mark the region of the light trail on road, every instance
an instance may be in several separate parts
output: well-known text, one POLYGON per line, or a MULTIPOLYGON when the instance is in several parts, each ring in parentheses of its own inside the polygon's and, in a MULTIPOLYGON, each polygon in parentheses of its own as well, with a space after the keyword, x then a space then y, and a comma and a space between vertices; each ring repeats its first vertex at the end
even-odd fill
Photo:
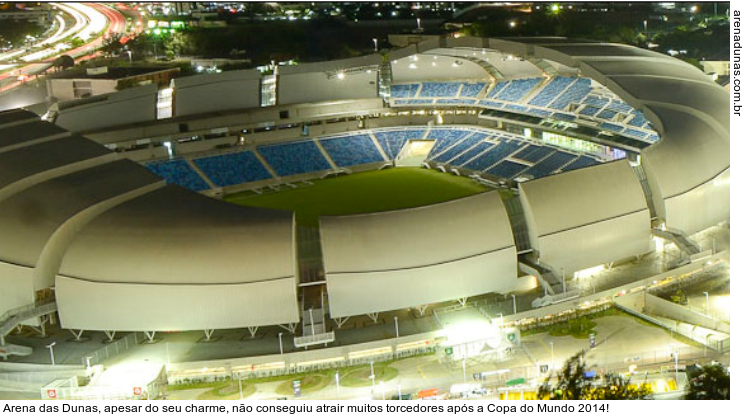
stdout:
MULTIPOLYGON (((69 28, 64 27, 64 19, 58 16, 62 21, 61 28, 53 36, 34 45, 34 47, 49 44, 51 38, 58 45, 51 45, 46 49, 22 56, 18 59, 29 62, 44 60, 43 64, 37 63, 24 66, 17 69, 11 74, 0 75, 0 82, 9 78, 21 75, 33 75, 46 69, 53 60, 62 52, 75 58, 89 59, 98 55, 95 50, 103 44, 105 38, 114 33, 124 33, 126 29, 126 20, 119 12, 101 4, 91 3, 50 3, 71 16, 75 20, 75 24, 69 28), (102 32, 103 34, 80 47, 65 51, 69 46, 59 41, 72 37, 78 37, 85 40, 89 39, 93 34, 102 32)), ((20 80, 0 87, 0 90, 5 91, 15 88, 21 85, 24 81, 20 80)), ((0 71, 9 68, 0 66, 0 71)), ((123 37, 121 41, 125 42, 129 39, 123 37)), ((14 56, 21 55, 24 51, 13 55, 14 56)))

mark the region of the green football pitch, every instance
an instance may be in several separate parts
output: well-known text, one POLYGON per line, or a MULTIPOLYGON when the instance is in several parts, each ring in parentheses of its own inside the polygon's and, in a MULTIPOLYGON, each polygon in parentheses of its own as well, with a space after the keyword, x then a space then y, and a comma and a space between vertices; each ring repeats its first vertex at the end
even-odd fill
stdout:
POLYGON ((469 179, 422 168, 406 167, 360 173, 313 181, 313 186, 300 184, 297 189, 286 189, 276 192, 259 195, 249 191, 226 196, 225 201, 247 206, 292 210, 296 212, 297 224, 309 226, 317 225, 318 215, 342 215, 386 211, 427 205, 456 199, 485 191, 486 187, 469 179))

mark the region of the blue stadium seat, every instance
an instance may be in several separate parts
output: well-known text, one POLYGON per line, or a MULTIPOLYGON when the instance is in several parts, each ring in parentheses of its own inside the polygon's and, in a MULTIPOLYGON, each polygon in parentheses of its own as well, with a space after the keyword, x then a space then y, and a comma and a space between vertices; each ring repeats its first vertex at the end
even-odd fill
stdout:
POLYGON ((486 98, 491 99, 495 98, 504 88, 510 84, 510 82, 508 81, 498 81, 494 86, 486 95, 486 98))
POLYGON ((547 176, 578 157, 576 155, 567 153, 561 151, 557 151, 533 166, 523 174, 531 175, 536 178, 547 176))
POLYGON ((424 129, 407 129, 405 130, 399 130, 374 132, 374 134, 380 144, 390 159, 395 159, 398 155, 405 144, 406 141, 412 139, 419 139, 424 137, 425 131, 424 129))
POLYGON ((584 78, 578 78, 578 80, 573 84, 562 94, 549 105, 550 108, 555 109, 563 109, 573 103, 578 103, 591 92, 591 83, 590 79, 584 78))
POLYGON ((613 111, 608 109, 604 109, 595 116, 600 119, 611 120, 617 115, 617 113, 613 111))
POLYGON ((529 167, 529 166, 521 164, 507 160, 505 160, 493 167, 486 171, 486 173, 499 177, 507 179, 511 179, 512 178, 529 167))
POLYGON ((384 161, 383 157, 375 146, 372 140, 368 134, 354 134, 344 136, 325 139, 320 139, 321 144, 338 167, 347 167, 384 161))
POLYGON ((566 166, 562 168, 563 173, 564 172, 572 170, 590 166, 595 165, 599 163, 598 161, 592 158, 585 156, 581 156, 566 166))
POLYGON ((193 161, 206 176, 217 186, 223 187, 269 179, 271 175, 257 158, 252 151, 246 151, 235 153, 225 154, 195 159, 193 161))
POLYGON ((451 165, 457 166, 461 166, 471 159, 483 152, 492 146, 494 144, 484 141, 482 141, 450 162, 451 165))
POLYGON ((475 99, 466 99, 462 98, 464 99, 437 99, 436 102, 438 104, 474 104, 478 101, 475 99))
POLYGON ((587 105, 588 106, 583 107, 579 113, 583 115, 591 116, 595 116, 601 109, 602 108, 589 106, 587 105))
POLYGON ((509 141, 505 140, 501 140, 498 145, 497 145, 475 159, 466 164, 464 167, 476 171, 482 171, 507 157, 512 154, 524 145, 524 143, 515 140, 509 141))
POLYGON ((610 109, 617 111, 619 113, 630 113, 634 110, 631 106, 624 102, 617 100, 612 100, 610 104, 607 107, 610 109))
POLYGON ((457 82, 424 82, 419 97, 456 97, 461 84, 457 82))
POLYGON ((435 144, 429 153, 429 156, 435 156, 442 151, 471 133, 471 131, 463 129, 456 129, 434 128, 428 134, 427 138, 436 140, 435 144))
POLYGON ((628 123, 628 125, 640 128, 643 128, 648 122, 642 112, 636 110, 634 111, 633 112, 634 116, 628 123))
POLYGON ((624 135, 626 135, 637 138, 641 139, 645 139, 649 134, 647 132, 636 130, 637 129, 626 128, 623 132, 624 135))
POLYGON ((477 97, 486 85, 486 83, 482 83, 463 83, 462 89, 460 93, 460 97, 477 97))
POLYGON ((542 78, 531 78, 527 79, 512 80, 509 85, 502 89, 495 97, 497 99, 510 102, 518 102, 543 80, 542 78))
POLYGON ((395 85, 391 86, 391 98, 408 98, 415 97, 419 87, 419 84, 416 83, 412 84, 407 84, 395 85))
POLYGON ((201 191, 211 188, 189 165, 185 160, 179 158, 168 161, 162 161, 147 163, 144 166, 154 173, 164 178, 170 184, 174 184, 196 191, 201 191))
POLYGON ((293 175, 328 170, 332 168, 314 142, 310 140, 303 141, 264 146, 258 148, 258 151, 279 176, 283 177, 293 175))
POLYGON ((552 101, 576 79, 574 77, 556 76, 544 87, 539 91, 537 95, 532 98, 529 102, 530 105, 545 107, 552 101))
POLYGON ((601 123, 599 127, 602 129, 613 132, 617 132, 618 133, 622 132, 624 128, 622 126, 615 124, 605 122, 601 123))
POLYGON ((446 163, 465 151, 474 146, 480 142, 484 139, 488 137, 488 135, 483 133, 475 133, 440 154, 435 156, 432 160, 442 163, 446 163))
POLYGON ((530 162, 535 163, 539 161, 543 158, 552 153, 555 149, 548 147, 543 147, 535 145, 529 145, 528 147, 520 151, 514 155, 514 158, 530 162))
POLYGON ((592 95, 589 95, 583 100, 583 104, 584 103, 598 107, 604 107, 610 101, 609 99, 596 96, 592 95))

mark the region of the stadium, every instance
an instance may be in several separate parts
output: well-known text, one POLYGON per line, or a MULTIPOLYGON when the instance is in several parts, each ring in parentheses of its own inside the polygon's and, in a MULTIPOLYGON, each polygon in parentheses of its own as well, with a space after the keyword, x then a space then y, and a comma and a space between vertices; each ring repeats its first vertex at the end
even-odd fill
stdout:
MULTIPOLYGON (((575 298, 565 283, 586 270, 652 253, 658 238, 675 243, 693 259, 701 250, 690 236, 730 220, 729 95, 697 68, 669 56, 624 45, 554 38, 488 39, 462 37, 429 40, 402 49, 340 61, 277 67, 269 72, 245 70, 178 78, 169 86, 147 85, 55 105, 41 118, 24 109, 0 112, 0 312, 12 312, 25 324, 38 325, 59 318, 60 326, 75 333, 101 331, 113 338, 116 332, 204 331, 208 338, 214 330, 279 326, 295 333, 296 347, 332 343, 333 329, 351 318, 404 309, 425 312, 428 306, 495 293, 506 295, 540 290, 533 308, 575 298)), ((28 355, 28 348, 4 343, 16 323, 0 328, 1 344, 9 355, 28 355)))

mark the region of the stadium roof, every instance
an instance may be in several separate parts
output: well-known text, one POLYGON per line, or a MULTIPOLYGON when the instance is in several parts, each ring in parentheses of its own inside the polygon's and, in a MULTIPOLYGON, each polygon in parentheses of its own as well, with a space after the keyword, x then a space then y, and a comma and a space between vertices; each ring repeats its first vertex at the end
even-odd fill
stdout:
POLYGON ((536 222, 534 232, 539 236, 547 235, 648 209, 641 187, 627 162, 621 159, 620 161, 592 166, 542 178, 520 184, 520 189, 529 205, 536 222))
POLYGON ((506 212, 498 192, 493 191, 444 203, 403 210, 370 214, 334 217, 320 217, 321 241, 326 272, 331 316, 335 318, 413 307, 495 292, 507 293, 517 288, 517 275, 516 248, 506 212))
POLYGON ((223 202, 197 194, 177 186, 167 186, 117 206, 94 220, 81 231, 69 247, 61 268, 61 274, 93 281, 129 283, 193 284, 240 283, 258 282, 295 276, 293 233, 293 213, 277 210, 243 207, 223 202))
POLYGON ((332 217, 326 216, 320 218, 321 234, 325 264, 327 274, 347 272, 370 272, 414 268, 452 261, 506 248, 515 245, 507 217, 498 193, 494 191, 438 204, 415 208, 379 213, 332 217))
POLYGON ((0 260, 27 266, 36 266, 41 253, 54 233, 67 221, 78 214, 97 204, 153 183, 158 183, 162 179, 130 160, 119 160, 48 180, 0 201, 0 228, 4 239, 0 240, 0 260))

